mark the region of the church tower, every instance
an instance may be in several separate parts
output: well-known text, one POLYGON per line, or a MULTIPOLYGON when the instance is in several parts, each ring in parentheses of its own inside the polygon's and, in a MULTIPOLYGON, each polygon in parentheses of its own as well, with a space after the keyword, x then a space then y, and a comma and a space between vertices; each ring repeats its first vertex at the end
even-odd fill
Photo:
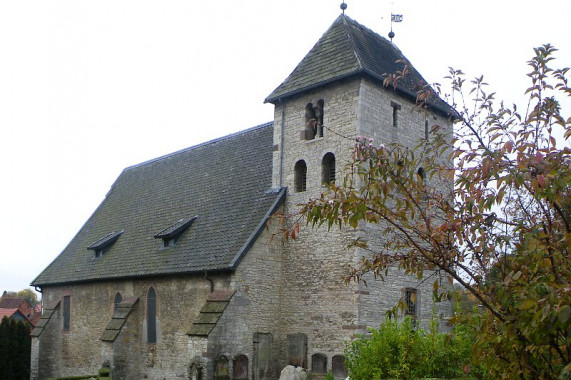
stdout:
MULTIPOLYGON (((425 108, 414 107, 418 90, 428 88, 427 83, 394 44, 342 13, 293 71, 264 101, 274 104, 273 187, 288 187, 284 208, 286 215, 295 215, 300 204, 317 197, 326 190, 325 185, 333 181, 341 181, 357 136, 372 138, 375 145, 397 142, 412 148, 424 139, 428 139, 432 126, 437 125, 452 133, 452 109, 433 92, 425 108), (383 82, 388 75, 402 71, 405 66, 409 73, 395 86, 385 86, 383 82)), ((421 326, 427 326, 437 307, 439 316, 450 316, 450 305, 434 305, 431 301, 431 284, 423 284, 395 269, 384 282, 369 278, 366 283, 342 283, 349 266, 355 267, 366 252, 356 248, 347 249, 348 243, 357 236, 365 236, 371 245, 382 244, 382 238, 375 226, 361 226, 357 229, 316 229, 302 224, 301 232, 295 242, 288 242, 285 247, 281 319, 282 336, 288 340, 281 346, 286 347, 305 342, 307 352, 301 355, 301 363, 295 363, 289 352, 281 352, 290 362, 309 368, 312 374, 324 369, 336 372, 335 358, 342 358, 344 343, 357 333, 365 333, 368 326, 377 327, 385 319, 385 312, 413 291, 417 303, 414 317, 421 326), (337 347, 337 351, 331 353, 331 347, 337 347), (323 365, 324 356, 330 360, 323 365)))
POLYGON ((331 158, 322 159, 331 149, 346 156, 346 148, 352 146, 352 139, 360 135, 374 138, 376 143, 399 142, 412 147, 427 135, 433 125, 437 124, 451 130, 450 118, 454 111, 434 93, 427 105, 428 112, 412 111, 418 91, 427 87, 427 83, 396 46, 384 38, 345 15, 341 14, 293 71, 264 101, 275 105, 274 122, 274 140, 273 183, 274 187, 286 186, 296 192, 310 191, 333 179, 333 172, 327 174, 318 168, 324 163, 329 163, 331 158), (401 71, 406 67, 408 75, 398 81, 396 88, 392 84, 384 87, 383 82, 388 75, 401 71), (305 161, 307 172, 305 180, 294 173, 303 172, 300 160, 305 161))

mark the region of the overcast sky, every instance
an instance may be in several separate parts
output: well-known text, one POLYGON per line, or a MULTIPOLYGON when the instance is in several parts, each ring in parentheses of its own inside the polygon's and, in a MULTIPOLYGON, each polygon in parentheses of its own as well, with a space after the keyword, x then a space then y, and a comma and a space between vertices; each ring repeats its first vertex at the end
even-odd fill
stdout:
MULTIPOLYGON (((340 13, 340 0, 147 1, 143 0, 0 0, 0 229, 4 237, 0 257, 0 291, 24 289, 62 251, 102 200, 124 167, 273 120, 273 106, 262 102, 289 74, 340 13)), ((395 43, 429 82, 440 82, 450 65, 474 76, 483 74, 501 98, 517 103, 526 87, 527 62, 534 47, 548 42, 560 49, 557 55, 560 66, 571 66, 570 22, 571 0, 522 1, 404 0, 348 0, 347 15, 385 37, 390 30, 390 12, 404 14, 404 22, 394 25, 395 43)))

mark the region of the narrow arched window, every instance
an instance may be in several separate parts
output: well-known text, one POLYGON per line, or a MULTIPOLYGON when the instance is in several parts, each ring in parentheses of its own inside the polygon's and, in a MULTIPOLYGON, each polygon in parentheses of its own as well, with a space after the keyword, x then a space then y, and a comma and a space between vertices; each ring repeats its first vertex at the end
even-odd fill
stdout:
POLYGON ((424 129, 425 140, 428 141, 429 139, 429 121, 427 120, 425 120, 425 124, 424 129))
POLYGON ((424 171, 423 167, 419 167, 419 170, 418 168, 417 173, 421 180, 424 181, 426 176, 425 169, 424 171))
POLYGON ((318 137, 323 137, 323 133, 324 107, 324 100, 320 98, 315 105, 312 103, 307 103, 305 110, 305 129, 301 132, 301 136, 302 140, 312 140, 318 137))
POLYGON ((193 363, 190 368, 190 380, 203 380, 203 368, 201 364, 193 363))
POLYGON ((229 379, 229 363, 228 359, 224 356, 220 356, 215 360, 214 367, 214 379, 229 379))
POLYGON ((325 355, 321 354, 317 353, 319 354, 314 354, 312 357, 312 368, 311 370, 312 374, 321 375, 325 375, 327 372, 327 358, 325 355))
POLYGON ((118 292, 117 292, 114 298, 113 304, 114 302, 114 309, 112 310, 116 311, 118 307, 122 300, 122 297, 120 293, 118 292))
POLYGON ((307 167, 305 161, 301 160, 295 164, 294 171, 295 175, 294 182, 295 191, 298 192, 302 192, 306 191, 306 185, 307 167))
POLYGON ((335 157, 333 153, 330 152, 325 154, 322 160, 322 182, 325 184, 329 184, 335 181, 335 157))
POLYGON ((345 357, 342 355, 335 355, 332 359, 332 371, 335 378, 346 378, 347 374, 347 372, 345 366, 345 357))
POLYGON ((63 329, 64 331, 68 331, 70 330, 71 320, 71 296, 68 295, 63 297, 63 329))
POLYGON ((235 380, 247 380, 248 378, 248 358, 244 355, 240 355, 234 359, 233 368, 233 375, 235 380))
POLYGON ((156 343, 157 339, 156 324, 156 317, 157 301, 156 292, 154 288, 150 287, 147 294, 147 313, 146 317, 147 327, 147 343, 156 343))
POLYGON ((391 101, 392 113, 392 123, 393 127, 398 127, 399 123, 399 121, 398 114, 401 108, 401 106, 400 105, 396 103, 391 101))

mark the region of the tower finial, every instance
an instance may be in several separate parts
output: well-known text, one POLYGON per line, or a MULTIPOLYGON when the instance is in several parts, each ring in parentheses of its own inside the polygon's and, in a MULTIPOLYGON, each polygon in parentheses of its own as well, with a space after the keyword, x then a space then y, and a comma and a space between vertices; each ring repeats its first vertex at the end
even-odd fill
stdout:
POLYGON ((393 14, 391 11, 391 30, 388 35, 392 43, 392 39, 395 37, 395 33, 393 31, 393 22, 402 22, 403 18, 403 15, 401 14, 393 14))
POLYGON ((344 14, 346 9, 347 9, 347 4, 345 2, 344 0, 340 6, 341 9, 343 14, 344 14))

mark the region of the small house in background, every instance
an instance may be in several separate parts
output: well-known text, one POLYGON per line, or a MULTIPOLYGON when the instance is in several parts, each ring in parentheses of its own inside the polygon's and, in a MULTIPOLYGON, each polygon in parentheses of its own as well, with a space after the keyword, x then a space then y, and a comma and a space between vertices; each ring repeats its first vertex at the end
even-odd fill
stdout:
POLYGON ((21 321, 25 323, 31 324, 31 322, 19 309, 15 308, 0 308, 0 321, 2 321, 4 317, 7 317, 9 321, 10 320, 21 321))
POLYGON ((41 316, 41 305, 32 305, 29 301, 22 297, 18 296, 16 292, 12 292, 4 291, 0 299, 0 321, 5 316, 30 323, 33 328, 41 316), (38 312, 37 306, 40 307, 38 312))
POLYGON ((288 364, 305 367, 316 380, 331 372, 336 379, 346 378, 344 343, 384 321, 386 311, 403 298, 407 314, 424 328, 432 316, 445 317, 451 314, 451 304, 444 302, 436 305, 431 302, 432 286, 394 268, 384 282, 369 276, 366 283, 343 283, 342 276, 368 252, 360 248, 346 248, 356 236, 366 238, 372 247, 380 247, 387 236, 380 235, 378 226, 360 225, 355 229, 313 229, 301 226, 297 240, 284 242, 274 234, 279 233, 277 213, 285 215, 285 224, 294 223, 298 205, 325 192, 327 185, 342 179, 356 136, 369 136, 377 143, 399 142, 412 147, 430 138, 428 131, 438 124, 443 132, 452 134, 451 108, 434 93, 424 110, 414 108, 416 92, 428 84, 394 44, 342 13, 292 72, 265 100, 275 106, 274 121, 127 168, 112 186, 110 192, 65 249, 32 283, 43 292, 44 314, 32 334, 32 379, 95 373, 100 367, 110 367, 113 379, 277 379, 280 370, 288 364), (402 70, 405 63, 408 67, 408 77, 400 79, 397 87, 382 85, 386 75, 402 70))

